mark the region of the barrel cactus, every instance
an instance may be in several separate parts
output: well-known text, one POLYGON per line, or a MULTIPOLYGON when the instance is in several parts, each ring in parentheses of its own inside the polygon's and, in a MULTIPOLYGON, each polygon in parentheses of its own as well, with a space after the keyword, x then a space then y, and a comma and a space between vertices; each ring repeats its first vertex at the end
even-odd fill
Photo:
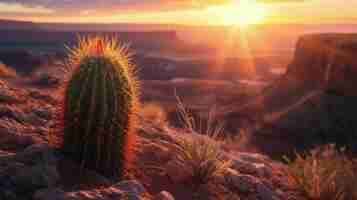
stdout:
POLYGON ((136 111, 137 103, 137 83, 127 49, 120 46, 116 39, 112 39, 97 37, 79 38, 78 44, 75 48, 69 49, 69 64, 72 68, 72 72, 70 77, 64 90, 63 115, 63 140, 62 149, 81 165, 81 169, 85 168, 94 170, 109 178, 121 178, 131 161, 134 132, 133 134, 134 115, 136 111))

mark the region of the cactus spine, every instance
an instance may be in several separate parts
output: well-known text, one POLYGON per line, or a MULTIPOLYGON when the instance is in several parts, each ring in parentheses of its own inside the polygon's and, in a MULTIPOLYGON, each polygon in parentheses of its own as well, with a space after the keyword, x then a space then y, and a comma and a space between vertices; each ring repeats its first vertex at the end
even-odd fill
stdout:
POLYGON ((126 48, 120 47, 115 39, 111 39, 96 37, 79 38, 78 46, 70 50, 69 62, 73 69, 73 73, 65 89, 65 95, 63 107, 63 150, 71 155, 74 160, 80 163, 81 169, 86 168, 95 170, 107 177, 112 178, 121 178, 130 161, 132 145, 134 116, 137 100, 137 83, 132 71, 133 67, 128 56, 126 48))

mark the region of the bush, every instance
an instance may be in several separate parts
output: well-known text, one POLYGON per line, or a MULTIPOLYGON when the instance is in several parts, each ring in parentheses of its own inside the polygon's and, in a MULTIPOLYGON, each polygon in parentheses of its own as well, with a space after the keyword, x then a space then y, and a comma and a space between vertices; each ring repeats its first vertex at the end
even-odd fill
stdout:
POLYGON ((219 142, 215 141, 210 137, 206 135, 194 135, 190 136, 186 136, 179 139, 176 145, 175 152, 175 157, 174 161, 177 166, 186 172, 183 174, 188 174, 188 179, 186 180, 194 186, 197 187, 208 183, 218 176, 224 173, 230 166, 231 162, 229 161, 222 160, 222 151, 219 142))
POLYGON ((286 158, 285 159, 288 163, 288 168, 286 172, 292 184, 296 186, 298 190, 299 190, 311 200, 352 200, 357 199, 357 179, 356 162, 345 155, 344 150, 338 151, 336 150, 334 145, 328 145, 321 148, 316 149, 305 155, 297 154, 297 157, 293 162, 286 158))
MULTIPOLYGON (((194 120, 178 97, 178 108, 182 119, 185 124, 185 131, 189 133, 189 134, 179 137, 174 149, 175 158, 174 163, 188 175, 186 181, 191 184, 197 189, 202 185, 209 183, 218 176, 223 174, 231 165, 231 161, 223 160, 223 152, 221 148, 221 144, 218 140, 218 137, 223 130, 222 126, 219 125, 215 126, 209 126, 204 130, 195 125, 194 120)), ((209 124, 214 122, 210 116, 207 123, 209 124)))

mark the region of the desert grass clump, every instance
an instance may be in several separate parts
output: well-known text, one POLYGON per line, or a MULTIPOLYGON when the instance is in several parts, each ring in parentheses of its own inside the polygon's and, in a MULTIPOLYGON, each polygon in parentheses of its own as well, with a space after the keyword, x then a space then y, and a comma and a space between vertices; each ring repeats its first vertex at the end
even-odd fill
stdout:
POLYGON ((107 177, 116 179, 122 177, 130 162, 132 145, 134 120, 134 116, 137 106, 138 85, 133 70, 133 66, 130 60, 127 49, 119 45, 116 39, 112 39, 97 37, 86 37, 79 39, 77 47, 69 50, 69 59, 68 64, 72 68, 73 72, 64 90, 63 117, 63 142, 62 147, 65 152, 71 155, 72 158, 80 163, 81 169, 86 168, 95 170, 107 177))
POLYGON ((16 77, 17 75, 16 71, 7 66, 1 62, 0 63, 0 77, 4 77, 9 78, 16 77))
POLYGON ((305 155, 297 154, 296 160, 292 161, 286 158, 285 159, 288 163, 288 168, 286 173, 288 176, 291 183, 307 197, 312 200, 353 200, 357 199, 357 163, 346 156, 343 149, 341 151, 337 151, 334 145, 328 145, 321 148, 316 149, 305 155))
MULTIPOLYGON (((188 133, 178 137, 177 142, 175 145, 174 152, 175 156, 174 161, 177 166, 184 171, 187 176, 187 182, 193 185, 197 189, 201 186, 207 184, 212 181, 217 177, 224 174, 224 173, 231 165, 231 160, 224 160, 223 152, 221 148, 221 141, 218 139, 223 130, 223 126, 219 125, 213 127, 208 125, 205 130, 196 128, 200 126, 195 125, 195 120, 185 107, 181 100, 178 98, 178 109, 185 126, 185 131, 188 133)), ((214 121, 209 119, 209 124, 214 121)))
POLYGON ((230 166, 230 161, 223 160, 223 156, 221 148, 219 143, 210 137, 206 135, 197 135, 187 136, 187 135, 178 139, 174 153, 175 153, 175 157, 174 161, 177 166, 185 172, 183 173, 188 175, 186 181, 196 187, 207 184, 212 181, 218 176, 223 174, 230 166))

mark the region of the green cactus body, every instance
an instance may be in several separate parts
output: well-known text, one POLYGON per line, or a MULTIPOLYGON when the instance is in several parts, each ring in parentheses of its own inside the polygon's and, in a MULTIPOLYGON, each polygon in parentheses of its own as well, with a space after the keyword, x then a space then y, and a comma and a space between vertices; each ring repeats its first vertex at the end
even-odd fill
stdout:
POLYGON ((129 62, 126 51, 119 47, 115 41, 97 38, 87 38, 81 40, 78 47, 71 51, 71 62, 75 69, 65 91, 65 98, 63 112, 63 147, 64 151, 71 154, 74 160, 80 162, 81 168, 87 168, 95 170, 107 177, 114 178, 120 178, 130 162, 133 134, 133 116, 136 108, 137 96, 137 91, 136 80, 133 75, 130 62, 129 62))

